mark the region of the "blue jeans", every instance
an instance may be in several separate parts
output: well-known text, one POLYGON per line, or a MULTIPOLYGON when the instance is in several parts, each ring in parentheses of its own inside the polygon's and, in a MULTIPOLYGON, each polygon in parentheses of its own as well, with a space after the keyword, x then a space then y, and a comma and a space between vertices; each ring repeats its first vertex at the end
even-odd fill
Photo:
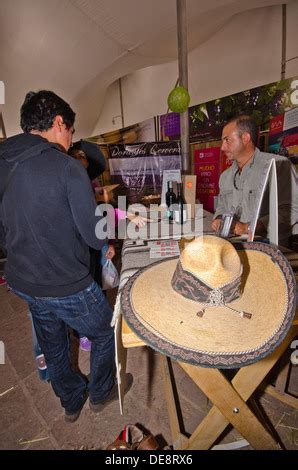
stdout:
POLYGON ((28 302, 40 348, 44 354, 54 392, 60 399, 62 405, 68 414, 76 413, 81 407, 85 400, 87 389, 92 403, 96 404, 107 397, 114 383, 115 361, 114 331, 110 324, 112 317, 112 310, 97 283, 93 282, 84 290, 66 297, 32 297, 13 289, 16 294, 28 302), (87 336, 92 342, 90 372, 90 380, 89 385, 86 378, 72 370, 69 353, 69 337, 67 329, 67 325, 78 332, 80 336, 87 336))
MULTIPOLYGON (((33 349, 36 361, 43 353, 38 342, 34 326, 32 317, 31 312, 29 312, 29 316, 32 323, 32 333, 33 349)), ((46 364, 43 365, 45 366, 41 369, 38 364, 38 361, 37 364, 37 368, 40 379, 44 381, 48 381, 49 379, 49 373, 46 364)))

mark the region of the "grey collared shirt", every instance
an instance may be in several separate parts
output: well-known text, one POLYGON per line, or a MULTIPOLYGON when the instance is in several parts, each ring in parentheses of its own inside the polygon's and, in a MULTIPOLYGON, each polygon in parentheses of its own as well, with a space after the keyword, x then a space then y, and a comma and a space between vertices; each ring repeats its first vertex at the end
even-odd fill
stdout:
MULTIPOLYGON (((253 158, 244 166, 240 174, 239 174, 236 160, 220 177, 219 184, 220 191, 218 198, 218 202, 214 218, 231 211, 237 211, 240 222, 247 223, 253 221, 257 206, 257 202, 256 198, 259 188, 262 183, 261 179, 264 174, 264 168, 273 157, 276 161, 277 171, 278 193, 279 236, 281 242, 295 232, 294 226, 295 222, 297 227, 297 176, 295 168, 287 158, 278 155, 262 152, 256 147, 253 158)), ((269 211, 268 204, 268 195, 265 195, 263 204, 261 208, 260 219, 267 228, 268 222, 269 211)))

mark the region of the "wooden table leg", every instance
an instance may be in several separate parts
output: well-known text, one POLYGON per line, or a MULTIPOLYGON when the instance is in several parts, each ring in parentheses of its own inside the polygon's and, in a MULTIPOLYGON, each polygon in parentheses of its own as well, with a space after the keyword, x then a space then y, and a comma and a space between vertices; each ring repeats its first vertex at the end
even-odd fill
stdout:
POLYGON ((123 347, 121 332, 122 326, 122 316, 119 316, 115 324, 115 354, 116 370, 118 386, 119 400, 120 414, 123 415, 123 404, 125 392, 126 373, 127 357, 127 349, 123 347))
POLYGON ((219 370, 196 367, 185 363, 179 363, 180 365, 214 404, 207 416, 201 422, 187 442, 187 446, 182 449, 209 449, 215 441, 222 433, 230 422, 250 443, 255 449, 275 449, 280 448, 261 423, 256 420, 255 416, 250 414, 251 413, 245 403, 269 372, 281 356, 297 333, 297 326, 293 326, 290 330, 286 338, 278 348, 269 356, 249 366, 241 368, 230 384, 226 384, 225 379, 219 370), (249 428, 253 429, 259 433, 257 439, 251 435, 249 428), (234 413, 233 408, 239 408, 240 413, 234 413))
POLYGON ((264 384, 263 391, 269 394, 275 398, 289 406, 298 410, 298 397, 288 392, 287 388, 288 388, 289 383, 293 366, 291 363, 291 353, 294 351, 289 348, 288 347, 288 351, 283 356, 281 360, 278 365, 279 367, 279 371, 276 380, 275 385, 270 384, 264 384))
POLYGON ((163 355, 160 355, 163 365, 163 369, 164 389, 168 412, 169 422, 171 431, 173 447, 175 449, 180 448, 180 449, 184 448, 187 444, 188 438, 184 435, 181 432, 177 410, 177 406, 175 400, 172 381, 171 374, 169 367, 169 363, 170 359, 163 355))
POLYGON ((221 413, 240 433, 255 449, 274 449, 279 448, 271 435, 263 425, 252 412, 241 397, 233 387, 231 383, 226 379, 221 371, 217 369, 195 367, 192 371, 191 368, 195 366, 189 366, 184 364, 183 368, 191 377, 199 387, 220 411, 221 413))

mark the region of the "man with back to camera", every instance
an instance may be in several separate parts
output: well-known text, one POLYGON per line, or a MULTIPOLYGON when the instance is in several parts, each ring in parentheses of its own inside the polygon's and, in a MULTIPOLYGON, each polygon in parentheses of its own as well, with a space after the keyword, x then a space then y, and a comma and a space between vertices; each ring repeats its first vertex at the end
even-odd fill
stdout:
MULTIPOLYGON (((9 286, 15 293, 28 302, 40 346, 45 356, 52 386, 65 411, 65 420, 69 422, 77 421, 89 393, 91 411, 100 412, 108 402, 117 399, 117 386, 114 381, 114 331, 110 324, 112 317, 112 311, 100 288, 90 275, 89 247, 99 250, 107 240, 96 239, 95 226, 98 219, 95 215, 96 204, 88 176, 81 164, 65 154, 71 145, 74 128, 75 114, 68 104, 53 92, 44 90, 35 93, 29 91, 21 108, 21 127, 24 133, 7 139, 0 147, 0 216, 7 254, 6 277, 9 286), (91 339, 92 344, 89 385, 86 378, 72 370, 69 355, 69 342, 67 325, 91 339)), ((132 383, 132 376, 127 374, 127 391, 132 383)))
MULTIPOLYGON (((230 119, 223 129, 222 134, 222 150, 233 163, 231 167, 224 171, 220 177, 219 184, 220 188, 217 206, 212 224, 213 231, 218 231, 221 223, 221 218, 223 214, 237 208, 238 220, 233 223, 232 230, 234 235, 248 234, 249 225, 254 218, 257 203, 256 199, 257 191, 260 185, 264 167, 273 157, 276 161, 278 193, 279 241, 280 245, 288 246, 290 236, 297 232, 297 201, 298 197, 297 190, 297 177, 295 168, 288 159, 279 155, 262 152, 256 147, 258 129, 254 121, 250 116, 242 114, 230 119)), ((262 205, 260 217, 257 222, 256 233, 266 236, 269 217, 268 193, 262 205)))

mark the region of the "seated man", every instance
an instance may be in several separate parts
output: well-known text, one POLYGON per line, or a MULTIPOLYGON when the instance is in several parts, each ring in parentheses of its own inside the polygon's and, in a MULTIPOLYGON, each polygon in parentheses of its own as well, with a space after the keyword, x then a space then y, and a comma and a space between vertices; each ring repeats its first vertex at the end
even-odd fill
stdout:
MULTIPOLYGON (((232 166, 222 173, 219 183, 220 189, 217 206, 212 225, 213 231, 219 231, 222 215, 233 210, 237 210, 237 218, 232 227, 233 235, 242 235, 248 233, 250 223, 253 221, 257 207, 257 194, 262 182, 261 178, 264 173, 264 168, 273 157, 276 161, 278 189, 279 245, 288 246, 289 238, 297 228, 297 177, 295 168, 287 158, 278 155, 262 152, 256 147, 257 135, 257 127, 252 118, 246 115, 238 115, 230 120, 223 128, 222 137, 222 149, 230 160, 234 160, 232 166)), ((269 218, 268 191, 265 195, 255 233, 266 236, 269 218)))

